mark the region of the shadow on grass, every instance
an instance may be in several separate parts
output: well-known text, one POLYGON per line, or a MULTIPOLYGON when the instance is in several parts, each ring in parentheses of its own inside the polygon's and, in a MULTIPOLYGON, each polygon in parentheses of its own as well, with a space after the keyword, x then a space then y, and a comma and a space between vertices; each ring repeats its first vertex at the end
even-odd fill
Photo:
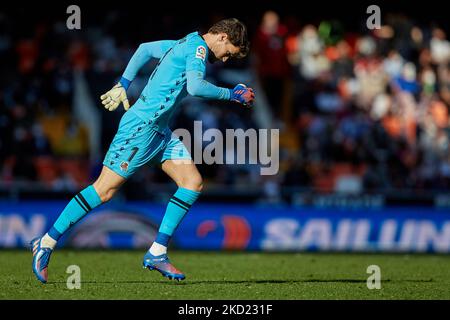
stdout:
MULTIPOLYGON (((243 285, 262 284, 283 284, 306 283, 366 283, 367 279, 302 279, 284 280, 270 279, 260 280, 254 279, 256 280, 185 280, 181 281, 171 280, 128 280, 106 281, 82 281, 81 284, 158 284, 164 284, 187 285, 212 284, 226 285, 245 284, 243 285)), ((433 279, 386 279, 381 282, 398 283, 412 282, 415 283, 427 283, 433 282, 433 279)), ((66 284, 66 281, 50 281, 46 284, 49 285, 66 284)))
MULTIPOLYGON (((198 280, 188 281, 182 284, 190 285, 201 284, 258 284, 282 284, 305 283, 365 283, 368 281, 365 279, 303 279, 283 280, 267 279, 265 280, 198 280)), ((402 279, 396 280, 386 279, 381 282, 432 282, 432 279, 402 279)))

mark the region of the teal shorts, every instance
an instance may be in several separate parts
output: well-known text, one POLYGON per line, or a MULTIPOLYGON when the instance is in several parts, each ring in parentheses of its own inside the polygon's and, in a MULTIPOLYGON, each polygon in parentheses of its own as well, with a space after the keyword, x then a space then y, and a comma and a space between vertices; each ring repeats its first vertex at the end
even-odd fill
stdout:
POLYGON ((148 163, 161 163, 167 160, 187 160, 192 159, 184 144, 172 132, 168 127, 163 130, 159 130, 140 118, 130 110, 125 112, 121 119, 118 130, 103 161, 103 165, 109 168, 122 177, 128 178, 137 171, 138 168, 148 163))

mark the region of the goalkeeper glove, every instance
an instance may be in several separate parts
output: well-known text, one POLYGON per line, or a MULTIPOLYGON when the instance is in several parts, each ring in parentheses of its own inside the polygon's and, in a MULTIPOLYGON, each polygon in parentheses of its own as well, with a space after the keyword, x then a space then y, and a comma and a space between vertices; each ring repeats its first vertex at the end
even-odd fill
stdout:
POLYGON ((121 83, 117 83, 113 88, 104 94, 100 97, 105 108, 109 110, 110 111, 114 111, 118 107, 120 103, 123 103, 123 106, 126 112, 129 109, 130 105, 127 97, 125 88, 123 87, 121 83))
POLYGON ((243 104, 245 106, 251 106, 255 97, 254 93, 252 88, 247 87, 243 84, 237 84, 235 88, 231 90, 230 100, 243 104))

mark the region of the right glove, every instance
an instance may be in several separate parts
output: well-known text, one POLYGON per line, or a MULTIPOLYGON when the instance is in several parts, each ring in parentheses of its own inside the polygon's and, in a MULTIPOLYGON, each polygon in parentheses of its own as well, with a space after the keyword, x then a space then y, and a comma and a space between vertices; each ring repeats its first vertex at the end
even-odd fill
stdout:
POLYGON ((114 111, 118 107, 120 103, 123 103, 123 106, 126 112, 130 107, 129 102, 126 93, 126 91, 123 86, 119 83, 118 83, 110 90, 101 96, 102 103, 106 109, 110 111, 114 111))
POLYGON ((254 93, 252 88, 248 88, 243 84, 238 84, 231 92, 231 96, 230 100, 243 104, 245 106, 250 106, 252 103, 255 97, 254 93))

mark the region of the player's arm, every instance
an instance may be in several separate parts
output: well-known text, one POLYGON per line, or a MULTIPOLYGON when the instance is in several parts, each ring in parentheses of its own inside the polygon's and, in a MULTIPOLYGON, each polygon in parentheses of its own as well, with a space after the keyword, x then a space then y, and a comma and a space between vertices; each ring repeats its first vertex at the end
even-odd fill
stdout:
POLYGON ((163 40, 154 42, 142 43, 135 52, 129 62, 119 82, 110 90, 101 96, 102 103, 107 110, 112 111, 116 109, 120 103, 123 103, 124 109, 129 110, 129 103, 127 98, 126 91, 135 78, 137 73, 142 67, 146 63, 153 58, 161 58, 164 54, 176 41, 174 40, 163 40))
POLYGON ((190 48, 188 46, 188 53, 186 59, 186 68, 187 90, 190 95, 200 97, 211 99, 226 100, 231 100, 239 102, 243 104, 250 104, 254 98, 253 90, 243 85, 239 85, 232 89, 215 86, 215 85, 205 80, 206 61, 206 48, 200 45, 196 47, 190 48))
POLYGON ((160 59, 176 42, 176 40, 163 40, 161 41, 156 41, 152 42, 142 43, 135 52, 129 62, 123 74, 120 82, 125 89, 126 90, 134 79, 137 73, 150 59, 155 58, 160 59))
POLYGON ((230 100, 231 94, 231 90, 227 88, 218 87, 209 82, 204 79, 204 73, 199 71, 192 71, 186 71, 187 86, 187 90, 190 95, 205 98, 223 100, 230 100))

